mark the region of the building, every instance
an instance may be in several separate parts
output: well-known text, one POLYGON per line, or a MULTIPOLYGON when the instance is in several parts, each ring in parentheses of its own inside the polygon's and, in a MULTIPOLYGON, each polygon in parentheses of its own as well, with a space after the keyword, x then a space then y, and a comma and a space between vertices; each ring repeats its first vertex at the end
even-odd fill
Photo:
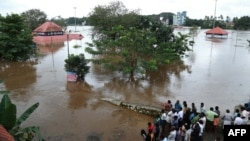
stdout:
POLYGON ((64 33, 62 29, 62 27, 61 27, 55 23, 50 21, 48 21, 42 24, 42 25, 38 27, 33 31, 33 35, 40 36, 50 36, 63 35, 64 33))
POLYGON ((185 23, 187 15, 187 12, 185 11, 181 12, 177 12, 177 14, 173 16, 173 25, 178 26, 183 26, 185 23))
POLYGON ((33 32, 33 42, 37 44, 35 45, 45 46, 50 45, 51 47, 52 43, 54 45, 63 46, 65 41, 68 41, 73 39, 80 40, 83 38, 83 35, 79 34, 75 34, 67 33, 64 32, 62 27, 53 22, 49 21, 42 24, 42 25, 36 28, 33 32))

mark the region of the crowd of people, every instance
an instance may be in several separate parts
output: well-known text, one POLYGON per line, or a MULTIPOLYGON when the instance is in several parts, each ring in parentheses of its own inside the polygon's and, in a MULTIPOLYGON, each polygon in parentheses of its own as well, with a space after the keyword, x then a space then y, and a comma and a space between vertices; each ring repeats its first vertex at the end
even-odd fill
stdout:
MULTIPOLYGON (((173 104, 170 99, 165 104, 164 102, 161 112, 155 119, 155 121, 151 121, 147 123, 147 129, 141 129, 141 135, 144 141, 203 141, 204 132, 216 133, 222 131, 225 125, 243 125, 248 124, 250 116, 250 102, 243 105, 237 109, 236 108, 232 114, 228 108, 225 113, 226 114, 221 115, 221 112, 219 106, 210 107, 209 109, 206 109, 205 105, 202 101, 198 107, 193 103, 189 106, 186 101, 181 102, 178 100, 173 104)), ((219 141, 222 139, 216 136, 215 141, 219 141)))

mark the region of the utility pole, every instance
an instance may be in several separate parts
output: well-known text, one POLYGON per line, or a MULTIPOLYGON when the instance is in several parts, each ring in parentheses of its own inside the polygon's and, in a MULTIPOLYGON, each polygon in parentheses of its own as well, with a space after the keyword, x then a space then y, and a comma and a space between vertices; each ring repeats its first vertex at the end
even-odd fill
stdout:
POLYGON ((215 27, 216 14, 216 12, 217 0, 215 0, 215 6, 214 15, 213 28, 215 27))
POLYGON ((55 70, 54 59, 54 52, 53 49, 54 51, 53 44, 53 38, 51 37, 55 34, 52 32, 54 32, 52 27, 52 23, 53 19, 58 17, 59 19, 60 17, 61 16, 56 16, 52 18, 51 17, 50 24, 50 31, 51 43, 50 47, 51 47, 52 56, 53 70, 51 71, 57 71, 55 70))
POLYGON ((78 7, 74 7, 74 11, 75 17, 74 15, 75 19, 74 17, 75 21, 75 33, 76 31, 76 8, 78 7))
MULTIPOLYGON (((214 17, 212 30, 213 28, 214 30, 216 17, 216 12, 217 0, 215 0, 215 4, 214 17)), ((212 34, 212 37, 214 37, 214 34, 212 34)))

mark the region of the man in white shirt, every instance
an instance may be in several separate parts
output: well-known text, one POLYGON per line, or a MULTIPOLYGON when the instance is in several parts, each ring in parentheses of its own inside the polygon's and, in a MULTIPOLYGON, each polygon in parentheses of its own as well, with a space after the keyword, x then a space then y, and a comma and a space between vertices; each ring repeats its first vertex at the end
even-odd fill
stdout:
POLYGON ((170 130, 170 132, 168 136, 168 141, 175 141, 176 137, 176 129, 173 125, 170 130))
POLYGON ((244 123, 247 123, 249 119, 249 115, 250 115, 249 111, 247 111, 245 107, 241 107, 241 109, 242 113, 241 111, 242 117, 244 117, 243 121, 244 119, 244 123))
POLYGON ((200 118, 201 119, 198 119, 203 121, 203 127, 205 130, 206 121, 206 117, 205 113, 201 113, 199 114, 200 118))
POLYGON ((198 123, 200 127, 200 131, 199 136, 203 136, 204 129, 203 122, 202 120, 199 120, 198 123))
POLYGON ((205 103, 201 102, 200 107, 200 113, 206 113, 206 109, 204 104, 205 103))
POLYGON ((234 121, 234 125, 242 125, 243 123, 243 119, 241 118, 241 114, 239 113, 238 112, 237 116, 234 121))
POLYGON ((161 120, 160 121, 161 133, 162 135, 165 131, 165 129, 167 121, 166 122, 167 116, 164 109, 162 109, 161 112, 161 120))
POLYGON ((184 112, 182 108, 180 108, 180 112, 179 110, 177 114, 178 114, 178 119, 182 119, 181 120, 183 119, 184 112))

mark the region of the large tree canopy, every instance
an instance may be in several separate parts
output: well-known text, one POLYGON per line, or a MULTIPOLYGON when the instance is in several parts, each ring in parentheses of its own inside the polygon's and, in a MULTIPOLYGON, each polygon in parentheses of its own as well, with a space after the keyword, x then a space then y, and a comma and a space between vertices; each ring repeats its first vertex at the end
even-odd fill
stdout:
POLYGON ((121 25, 125 27, 131 27, 135 26, 138 22, 139 18, 138 14, 136 12, 138 11, 128 11, 125 7, 122 2, 118 1, 114 2, 111 2, 110 5, 106 6, 107 5, 102 6, 98 5, 100 6, 95 7, 93 11, 89 13, 89 18, 88 20, 90 25, 94 26, 94 35, 98 36, 104 34, 101 32, 111 30, 113 26, 121 25))
POLYGON ((22 17, 17 14, 10 14, 12 15, 8 15, 5 17, 0 17, 0 25, 1 23, 0 30, 0 58, 4 60, 19 61, 28 59, 33 52, 33 49, 32 44, 33 46, 31 31, 26 25, 22 17))
POLYGON ((178 35, 173 35, 173 29, 164 25, 160 20, 152 20, 152 18, 147 17, 136 14, 136 12, 130 12, 124 8, 121 2, 115 2, 107 6, 100 6, 96 7, 89 17, 92 26, 94 24, 94 34, 92 43, 86 43, 90 46, 85 49, 89 53, 96 56, 90 60, 97 64, 101 64, 108 68, 122 72, 129 75, 130 80, 134 80, 135 73, 140 73, 144 74, 153 71, 157 71, 160 66, 170 63, 172 60, 179 59, 185 52, 189 50, 188 43, 187 35, 183 35, 179 33, 178 35))
POLYGON ((21 15, 24 19, 25 22, 31 30, 33 30, 45 22, 47 18, 47 15, 42 11, 38 9, 31 9, 27 11, 21 13, 21 15))

